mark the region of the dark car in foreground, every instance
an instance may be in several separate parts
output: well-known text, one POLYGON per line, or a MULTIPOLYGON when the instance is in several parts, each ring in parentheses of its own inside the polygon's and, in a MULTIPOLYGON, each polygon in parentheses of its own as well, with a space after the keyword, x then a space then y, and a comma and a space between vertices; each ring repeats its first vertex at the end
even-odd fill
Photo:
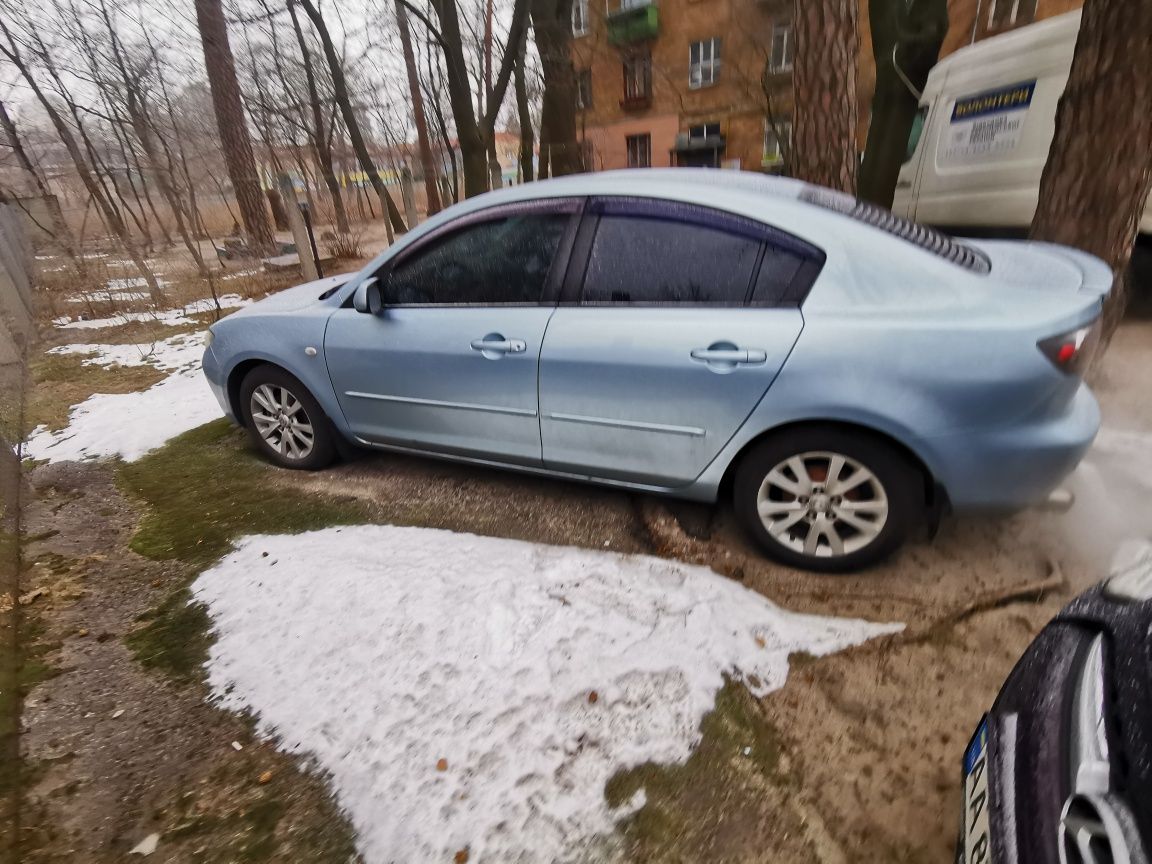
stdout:
POLYGON ((1030 864, 1146 864, 1152 843, 1152 568, 1152 544, 1132 548, 1108 580, 1077 598, 1046 626, 1016 666, 967 747, 963 760, 962 809, 957 861, 973 864, 992 861, 1030 864))

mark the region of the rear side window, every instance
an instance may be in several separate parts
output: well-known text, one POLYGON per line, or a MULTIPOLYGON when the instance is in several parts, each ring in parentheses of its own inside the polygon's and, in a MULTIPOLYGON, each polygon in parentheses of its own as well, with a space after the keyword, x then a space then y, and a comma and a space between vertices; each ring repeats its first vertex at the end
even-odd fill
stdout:
POLYGON ((384 294, 385 305, 453 305, 532 304, 540 301, 557 248, 571 217, 564 213, 529 213, 470 225, 418 251, 398 264, 387 279, 384 294))
POLYGON ((748 234, 735 232, 721 222, 713 224, 674 204, 665 215, 652 208, 640 208, 639 212, 606 212, 601 215, 586 271, 582 302, 587 305, 612 304, 669 304, 723 306, 743 306, 747 296, 760 248, 760 240, 748 234))
POLYGON ((801 271, 805 264, 813 260, 769 243, 766 247, 753 293, 752 304, 758 306, 773 306, 797 304, 802 300, 811 284, 812 277, 805 278, 801 271))

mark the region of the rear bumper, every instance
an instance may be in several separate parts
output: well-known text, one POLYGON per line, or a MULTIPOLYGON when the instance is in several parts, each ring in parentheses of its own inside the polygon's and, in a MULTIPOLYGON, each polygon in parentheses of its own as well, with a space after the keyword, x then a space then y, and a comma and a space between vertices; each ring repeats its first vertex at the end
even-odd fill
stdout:
POLYGON ((1050 494, 1079 463, 1091 445, 1100 426, 1099 408, 1090 390, 1082 384, 1063 414, 1024 424, 990 430, 978 430, 922 439, 920 445, 955 510, 1014 510, 1047 503, 1050 494))

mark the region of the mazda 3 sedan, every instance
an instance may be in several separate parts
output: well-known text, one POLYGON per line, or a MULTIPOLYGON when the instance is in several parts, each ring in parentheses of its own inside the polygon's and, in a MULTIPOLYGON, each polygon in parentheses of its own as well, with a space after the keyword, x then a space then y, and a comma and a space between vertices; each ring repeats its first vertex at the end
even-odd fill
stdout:
POLYGON ((1081 379, 1113 275, 1101 261, 1075 250, 1046 244, 960 242, 848 197, 802 183, 741 172, 648 169, 583 175, 528 184, 475 197, 442 212, 406 235, 359 272, 288 289, 213 324, 202 368, 225 412, 248 428, 258 448, 286 468, 320 469, 347 444, 449 458, 705 501, 731 494, 740 518, 769 555, 791 565, 830 572, 863 567, 893 552, 916 526, 948 508, 1010 510, 1045 502, 1090 445, 1099 423, 1097 404, 1081 379))
POLYGON ((1152 650, 1152 545, 1138 543, 1109 580, 1076 599, 1040 633, 1011 674, 968 747, 963 760, 963 797, 957 863, 1012 862, 1019 864, 1147 864, 1152 832, 1152 691, 1148 659, 1152 650))

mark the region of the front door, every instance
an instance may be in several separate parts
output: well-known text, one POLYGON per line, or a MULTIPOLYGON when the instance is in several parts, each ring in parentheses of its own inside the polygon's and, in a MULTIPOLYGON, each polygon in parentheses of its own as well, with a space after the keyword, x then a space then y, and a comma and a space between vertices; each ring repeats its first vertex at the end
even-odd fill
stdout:
POLYGON ((324 342, 328 367, 340 405, 354 434, 365 441, 534 465, 541 464, 537 380, 540 349, 548 322, 555 309, 553 263, 575 216, 576 202, 561 201, 545 205, 500 208, 463 217, 406 251, 380 274, 385 309, 379 316, 342 308, 331 317, 324 342))
POLYGON ((550 324, 541 359, 540 406, 544 463, 547 468, 671 487, 694 481, 738 430, 767 391, 795 343, 804 322, 788 291, 804 261, 798 252, 773 246, 763 225, 711 210, 667 202, 620 198, 594 202, 590 218, 594 235, 578 302, 558 308, 550 324))

